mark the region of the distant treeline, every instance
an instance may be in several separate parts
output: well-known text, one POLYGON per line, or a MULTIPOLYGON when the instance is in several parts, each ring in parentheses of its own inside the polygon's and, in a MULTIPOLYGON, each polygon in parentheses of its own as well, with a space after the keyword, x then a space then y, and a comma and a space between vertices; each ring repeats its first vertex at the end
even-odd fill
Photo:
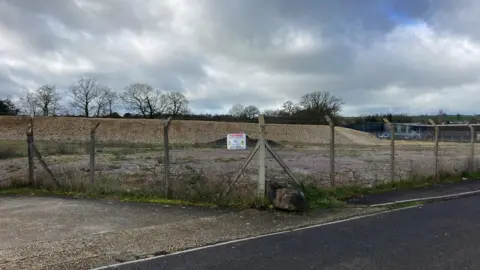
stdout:
MULTIPOLYGON (((251 118, 243 116, 235 116, 224 114, 220 115, 206 114, 185 114, 173 116, 168 114, 164 114, 157 117, 159 119, 166 119, 170 117, 174 120, 208 121, 229 122, 239 122, 254 123, 258 122, 258 117, 253 117, 251 118)), ((264 118, 266 123, 273 124, 287 124, 310 125, 326 124, 324 117, 313 117, 293 115, 279 116, 270 116, 266 115, 264 118)), ((146 119, 141 115, 137 115, 129 113, 125 113, 123 116, 117 113, 112 113, 114 114, 98 117, 101 118, 114 118, 137 119, 146 119)), ((342 117, 336 117, 338 124, 343 124, 342 117)), ((62 117, 83 117, 85 116, 73 115, 65 115, 62 117)))

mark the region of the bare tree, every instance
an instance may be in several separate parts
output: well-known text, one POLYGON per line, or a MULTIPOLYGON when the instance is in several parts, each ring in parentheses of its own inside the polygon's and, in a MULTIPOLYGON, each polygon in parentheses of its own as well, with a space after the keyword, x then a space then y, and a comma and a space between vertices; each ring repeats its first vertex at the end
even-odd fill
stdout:
POLYGON ((24 89, 24 90, 20 97, 20 108, 22 113, 28 115, 36 116, 37 114, 37 104, 35 94, 34 92, 27 89, 24 89))
POLYGON ((164 114, 167 109, 168 105, 168 101, 167 96, 156 90, 151 86, 147 84, 138 83, 134 83, 127 86, 124 91, 120 96, 123 102, 132 110, 140 114, 145 118, 153 118, 160 115, 164 114))
POLYGON ((47 116, 56 115, 57 111, 59 108, 60 96, 58 93, 55 85, 43 85, 36 90, 34 96, 35 102, 37 107, 40 111, 40 115, 47 116))
POLYGON ((108 114, 110 115, 113 113, 112 108, 118 97, 116 92, 113 92, 111 88, 107 86, 101 85, 96 88, 98 88, 98 92, 97 96, 93 101, 94 106, 95 110, 95 117, 99 117, 99 116, 108 114))
POLYGON ((282 106, 283 112, 287 115, 293 115, 299 111, 300 110, 299 106, 295 104, 291 101, 286 101, 282 106))
POLYGON ((243 111, 243 114, 246 118, 251 119, 258 116, 260 112, 258 108, 257 107, 253 105, 248 105, 250 106, 245 107, 243 111))
POLYGON ((277 109, 267 109, 266 110, 265 109, 263 113, 265 116, 276 117, 277 117, 281 115, 281 111, 277 109))
POLYGON ((315 92, 304 95, 301 99, 300 104, 303 110, 310 114, 315 114, 315 117, 320 117, 327 114, 331 116, 334 116, 340 112, 344 103, 340 98, 330 94, 329 92, 315 92))
POLYGON ((118 99, 119 98, 117 93, 113 91, 109 88, 106 94, 106 96, 108 111, 109 115, 112 115, 113 113, 113 108, 118 99))
POLYGON ((237 117, 243 116, 245 107, 243 105, 239 104, 234 104, 229 111, 228 114, 232 116, 237 117))
POLYGON ((177 115, 186 113, 188 110, 188 106, 189 102, 185 95, 179 92, 172 92, 174 93, 169 93, 166 95, 168 104, 167 111, 167 113, 171 115, 173 117, 177 116, 177 115))
POLYGON ((85 77, 78 80, 77 85, 72 85, 70 89, 72 95, 72 99, 71 106, 81 111, 85 117, 90 117, 91 113, 95 111, 95 101, 99 96, 99 90, 96 78, 89 77, 85 77))

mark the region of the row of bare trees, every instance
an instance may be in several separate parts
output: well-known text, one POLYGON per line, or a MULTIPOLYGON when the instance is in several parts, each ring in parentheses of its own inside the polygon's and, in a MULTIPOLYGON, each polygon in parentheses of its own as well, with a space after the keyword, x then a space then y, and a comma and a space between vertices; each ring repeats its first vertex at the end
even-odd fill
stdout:
POLYGON ((79 79, 76 83, 70 86, 68 93, 68 102, 61 102, 66 100, 64 100, 55 85, 44 85, 34 90, 25 90, 21 97, 19 106, 24 114, 33 115, 52 116, 62 114, 70 114, 72 108, 76 113, 86 117, 97 117, 101 116, 112 115, 116 106, 121 105, 132 112, 147 118, 153 118, 164 114, 168 114, 174 116, 187 113, 189 102, 187 98, 180 92, 163 92, 147 84, 141 83, 133 83, 125 87, 123 91, 119 94, 109 87, 98 82, 96 78, 90 77, 84 77, 79 79), (60 104, 68 104, 68 109, 60 104))
MULTIPOLYGON (((281 109, 270 109, 263 112, 265 116, 275 117, 286 116, 302 116, 307 117, 310 115, 317 118, 322 115, 336 116, 341 110, 344 103, 340 98, 333 95, 328 92, 322 92, 318 91, 306 94, 301 98, 299 103, 295 103, 291 101, 287 101, 283 104, 281 109)), ((260 112, 257 106, 252 105, 244 106, 240 104, 236 104, 229 110, 229 114, 236 117, 244 117, 250 119, 257 117, 260 112)))

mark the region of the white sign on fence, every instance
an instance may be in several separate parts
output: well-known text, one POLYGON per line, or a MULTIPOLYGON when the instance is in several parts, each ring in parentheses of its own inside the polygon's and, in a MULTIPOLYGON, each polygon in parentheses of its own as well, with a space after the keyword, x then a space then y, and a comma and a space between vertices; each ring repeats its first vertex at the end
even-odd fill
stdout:
POLYGON ((235 134, 227 134, 227 149, 233 150, 237 150, 239 149, 243 150, 246 149, 246 134, 244 133, 239 133, 235 134))

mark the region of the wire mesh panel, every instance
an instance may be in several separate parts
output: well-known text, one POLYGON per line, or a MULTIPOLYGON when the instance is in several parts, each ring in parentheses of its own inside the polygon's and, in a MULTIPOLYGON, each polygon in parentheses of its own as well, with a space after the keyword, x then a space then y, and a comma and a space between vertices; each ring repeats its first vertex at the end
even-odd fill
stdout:
MULTIPOLYGON (((195 129, 191 130, 191 121, 172 121, 169 127, 165 129, 166 120, 124 121, 113 122, 103 121, 92 134, 97 120, 86 119, 74 132, 67 133, 72 129, 69 125, 55 127, 68 135, 61 137, 46 129, 52 122, 46 121, 34 129, 34 143, 37 154, 34 159, 35 183, 53 187, 58 185, 65 191, 116 193, 134 192, 141 195, 166 195, 170 186, 174 198, 207 201, 252 201, 258 196, 259 168, 258 145, 259 123, 237 123, 209 122, 195 123, 195 129), (126 130, 127 123, 129 130, 119 137, 114 130, 126 130), (233 142, 228 139, 229 134, 236 134, 237 140, 233 142), (163 134, 168 130, 168 142, 163 134), (238 143, 237 147, 232 147, 232 143, 238 143)), ((266 150, 266 184, 273 182, 293 185, 292 177, 304 184, 312 184, 319 187, 355 185, 360 186, 372 186, 384 183, 434 176, 436 171, 440 174, 459 174, 479 168, 480 126, 458 125, 439 125, 437 134, 434 125, 393 123, 393 129, 376 136, 342 127, 334 127, 334 144, 331 138, 331 127, 327 125, 274 125, 266 123, 266 140, 272 151, 266 150), (330 174, 332 159, 334 163, 333 183, 330 174), (392 133, 394 137, 394 156, 391 143, 392 133), (438 133, 438 149, 435 143, 438 133)), ((0 185, 9 185, 14 182, 21 186, 29 183, 28 146, 25 139, 5 141, 0 144, 0 185)))
POLYGON ((388 144, 371 145, 353 144, 345 144, 337 143, 335 146, 335 159, 336 177, 335 182, 337 186, 345 186, 349 185, 369 187, 383 183, 389 180, 389 168, 390 164, 389 161, 390 153, 388 144))
POLYGON ((328 159, 328 148, 327 144, 328 140, 328 128, 310 125, 297 126, 293 125, 273 125, 267 126, 266 135, 268 144, 272 147, 273 153, 267 153, 267 182, 279 184, 283 186, 287 186, 296 185, 295 180, 304 185, 324 186, 328 185, 329 166, 328 159), (291 173, 294 179, 288 174, 291 173))
POLYGON ((450 125, 439 125, 438 128, 439 132, 438 137, 439 144, 438 155, 438 170, 440 175, 460 174, 469 170, 470 156, 471 142, 470 144, 471 132, 469 125, 450 125))
POLYGON ((432 177, 435 173, 435 154, 434 149, 435 129, 431 126, 423 124, 403 124, 393 123, 395 133, 395 180, 414 180, 419 178, 432 177))
POLYGON ((435 173, 434 168, 434 163, 435 161, 433 148, 434 144, 433 142, 423 141, 419 141, 415 142, 398 140, 399 141, 395 141, 395 181, 412 180, 428 177, 432 177, 435 173))
MULTIPOLYGON (((23 161, 25 165, 19 171, 18 175, 22 175, 21 179, 26 184, 34 184, 49 188, 59 188, 63 191, 86 192, 96 192, 118 194, 135 191, 139 194, 150 194, 162 190, 159 182, 161 175, 157 175, 157 161, 159 154, 163 152, 162 147, 158 139, 150 142, 123 141, 118 138, 114 140, 106 140, 111 137, 104 134, 110 132, 108 128, 91 121, 82 129, 75 129, 76 133, 69 137, 54 137, 51 130, 35 129, 33 135, 33 163, 34 181, 29 180, 28 163, 23 161)), ((23 139, 19 149, 22 156, 27 157, 27 143, 23 139)), ((17 179, 14 174, 13 181, 17 179)))
POLYGON ((0 140, 0 188, 5 187, 9 187, 13 184, 20 185, 25 185, 28 181, 28 163, 26 162, 27 152, 27 145, 26 140, 0 140))
POLYGON ((255 124, 247 123, 224 123, 206 128, 185 141, 175 140, 175 135, 181 130, 173 122, 169 135, 172 140, 170 144, 170 168, 172 183, 173 197, 192 200, 215 201, 251 201, 256 197, 257 173, 258 164, 255 156, 251 157, 247 165, 247 160, 256 146, 258 139, 255 124), (233 138, 228 136, 234 134, 233 138))
POLYGON ((163 180, 162 167, 158 160, 164 151, 161 143, 140 143, 95 141, 95 150, 91 146, 91 141, 82 143, 74 143, 62 142, 48 143, 36 142, 40 152, 54 175, 65 190, 80 191, 101 191, 97 188, 111 193, 136 192, 140 194, 163 194, 163 180), (92 166, 92 155, 95 160, 92 166))
POLYGON ((473 135, 471 139, 471 144, 473 143, 473 147, 472 145, 470 145, 470 156, 473 156, 473 159, 469 160, 471 161, 471 169, 473 172, 477 172, 480 168, 480 160, 479 156, 480 152, 480 124, 475 124, 477 125, 472 125, 473 131, 473 135))

